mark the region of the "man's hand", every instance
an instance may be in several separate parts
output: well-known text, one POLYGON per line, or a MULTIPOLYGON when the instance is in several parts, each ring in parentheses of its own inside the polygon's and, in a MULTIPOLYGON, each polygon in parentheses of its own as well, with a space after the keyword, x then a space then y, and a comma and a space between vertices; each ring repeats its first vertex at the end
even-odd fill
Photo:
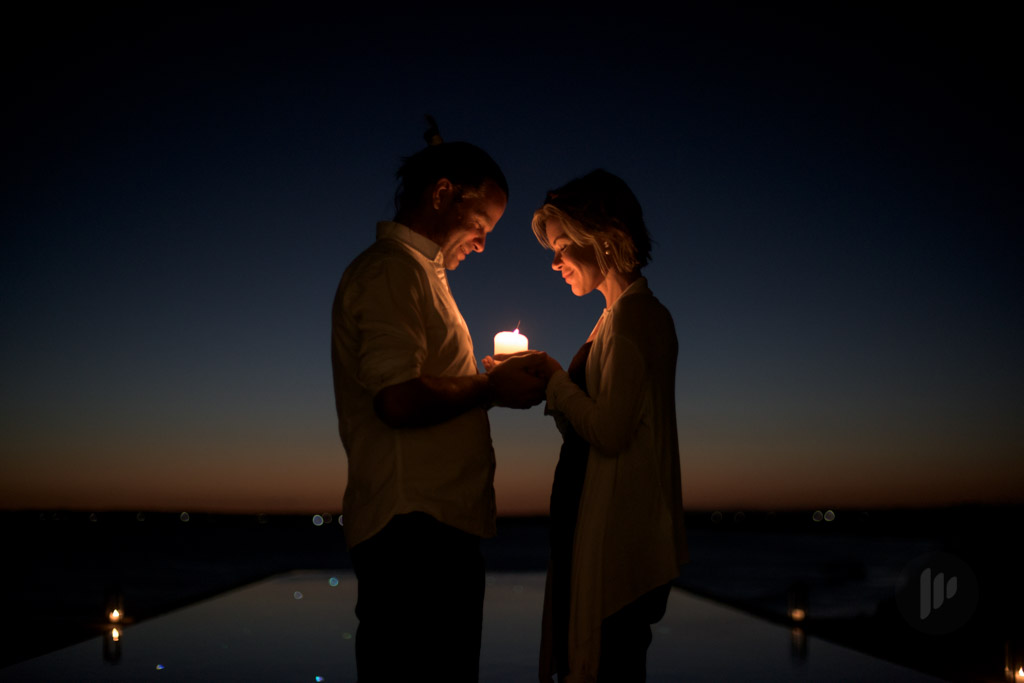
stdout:
POLYGON ((493 358, 489 356, 483 359, 483 363, 486 368, 494 405, 505 407, 526 409, 544 401, 547 382, 551 374, 547 371, 549 358, 544 352, 529 351, 511 355, 505 354, 493 358))
POLYGON ((562 369, 558 361, 543 352, 532 350, 510 354, 496 354, 493 356, 487 356, 482 359, 485 370, 489 373, 494 369, 509 359, 529 357, 534 358, 535 366, 531 364, 530 372, 539 376, 544 377, 546 381, 556 372, 562 369), (543 362, 536 357, 543 359, 543 362))

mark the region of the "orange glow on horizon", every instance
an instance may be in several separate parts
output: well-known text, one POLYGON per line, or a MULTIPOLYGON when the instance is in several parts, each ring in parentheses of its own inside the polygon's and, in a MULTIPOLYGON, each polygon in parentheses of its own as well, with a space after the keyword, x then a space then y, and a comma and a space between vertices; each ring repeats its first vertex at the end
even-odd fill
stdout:
MULTIPOLYGON (((80 452, 75 461, 89 466, 57 467, 69 458, 63 451, 37 452, 0 478, 0 508, 15 510, 22 509, 135 510, 281 514, 341 511, 347 476, 347 462, 340 445, 331 444, 292 456, 266 452, 267 448, 242 449, 238 446, 219 453, 205 450, 186 457, 170 453, 170 447, 150 451, 145 459, 118 452, 99 457, 80 452)), ((1024 461, 1005 459, 1006 467, 977 468, 975 460, 932 462, 921 468, 913 459, 856 458, 846 453, 827 458, 769 453, 755 459, 752 455, 687 448, 681 433, 683 504, 686 510, 759 510, 918 507, 935 507, 967 503, 1024 504, 1024 461)), ((499 516, 546 515, 561 438, 553 427, 540 433, 525 429, 539 417, 528 412, 492 426, 497 461, 495 488, 499 516)))

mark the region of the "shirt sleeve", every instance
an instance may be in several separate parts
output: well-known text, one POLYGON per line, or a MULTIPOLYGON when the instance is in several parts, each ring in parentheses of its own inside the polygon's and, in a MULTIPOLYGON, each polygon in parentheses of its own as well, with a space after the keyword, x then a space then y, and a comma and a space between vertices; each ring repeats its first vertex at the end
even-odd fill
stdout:
POLYGON ((375 263, 361 273, 356 283, 347 291, 344 304, 358 332, 358 380, 373 394, 386 387, 419 377, 427 352, 423 300, 431 295, 423 270, 418 264, 400 255, 395 255, 375 263))
POLYGON ((604 455, 615 456, 626 449, 639 423, 648 379, 644 357, 633 341, 620 335, 613 335, 608 338, 601 356, 602 363, 600 389, 593 399, 573 383, 566 372, 560 371, 553 375, 547 389, 547 408, 564 414, 577 432, 595 449, 604 455))

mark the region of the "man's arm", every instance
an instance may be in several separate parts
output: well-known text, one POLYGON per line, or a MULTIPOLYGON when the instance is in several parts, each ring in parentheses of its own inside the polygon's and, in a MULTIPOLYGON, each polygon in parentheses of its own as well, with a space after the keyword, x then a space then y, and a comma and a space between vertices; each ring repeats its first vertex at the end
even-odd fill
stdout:
POLYGON ((423 376, 383 388, 374 396, 374 409, 379 418, 391 428, 426 427, 452 419, 473 408, 488 408, 494 405, 516 408, 527 408, 539 403, 545 396, 546 379, 538 376, 538 369, 545 361, 542 353, 534 357, 524 356, 504 362, 489 373, 455 377, 441 377, 423 376))

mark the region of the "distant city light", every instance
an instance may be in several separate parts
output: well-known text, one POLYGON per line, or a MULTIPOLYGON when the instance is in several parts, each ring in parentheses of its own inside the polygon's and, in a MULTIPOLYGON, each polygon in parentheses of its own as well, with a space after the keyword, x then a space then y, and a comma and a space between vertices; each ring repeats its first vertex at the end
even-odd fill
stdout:
POLYGON ((312 521, 315 526, 322 526, 324 522, 323 517, 319 514, 313 515, 312 521))
POLYGON ((188 512, 182 512, 180 515, 180 520, 183 522, 187 522, 190 520, 190 516, 188 512))
POLYGON ((328 582, 331 587, 335 587, 339 585, 339 580, 335 577, 330 577, 329 581, 328 582))
POLYGON ((294 599, 299 600, 303 599, 303 595, 301 591, 295 591, 293 594, 294 599))

